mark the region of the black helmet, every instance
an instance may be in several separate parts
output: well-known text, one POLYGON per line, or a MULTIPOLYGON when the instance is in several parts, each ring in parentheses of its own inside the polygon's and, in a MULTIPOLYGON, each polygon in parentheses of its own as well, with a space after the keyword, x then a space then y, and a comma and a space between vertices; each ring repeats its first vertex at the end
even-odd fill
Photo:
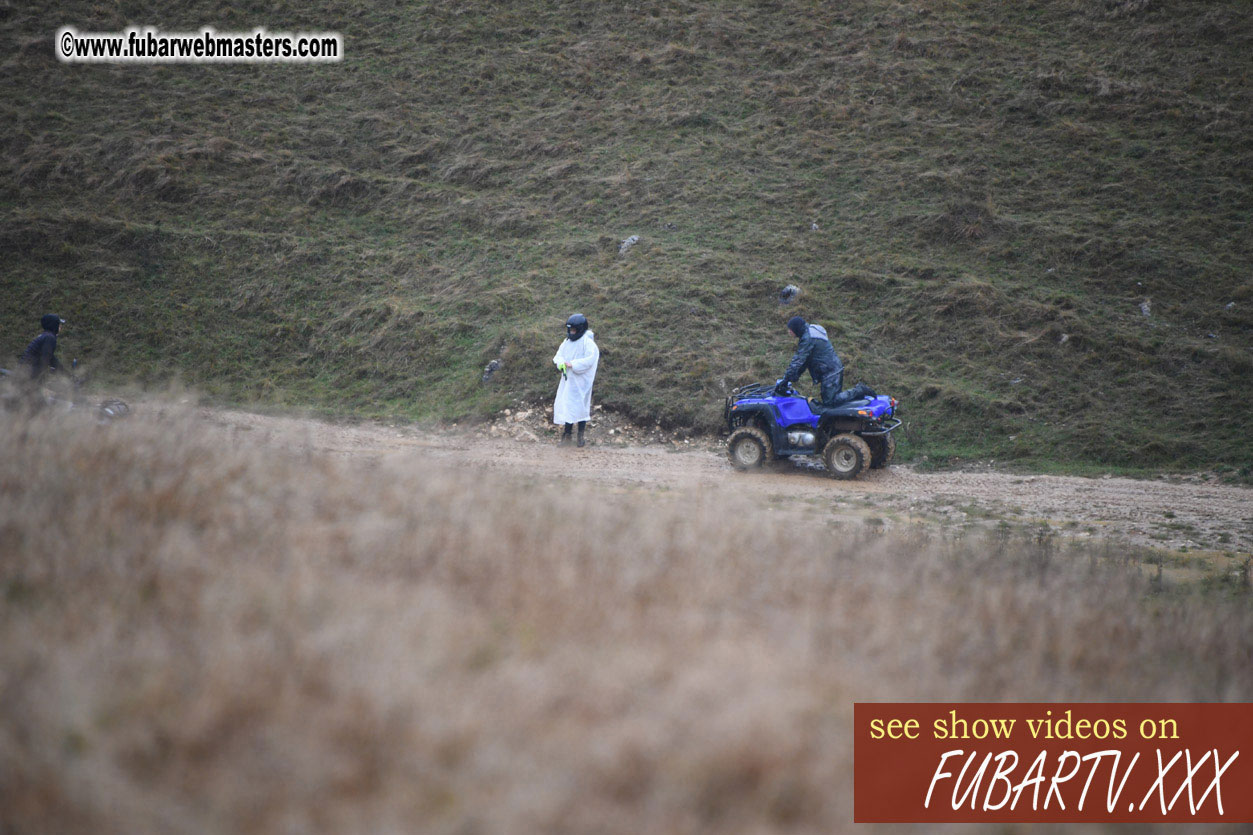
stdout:
POLYGON ((44 330, 54 333, 58 333, 61 325, 65 320, 54 314, 44 314, 41 319, 41 325, 44 330))
POLYGON ((575 313, 568 318, 566 325, 567 338, 573 341, 577 341, 588 330, 588 320, 582 313, 575 313))

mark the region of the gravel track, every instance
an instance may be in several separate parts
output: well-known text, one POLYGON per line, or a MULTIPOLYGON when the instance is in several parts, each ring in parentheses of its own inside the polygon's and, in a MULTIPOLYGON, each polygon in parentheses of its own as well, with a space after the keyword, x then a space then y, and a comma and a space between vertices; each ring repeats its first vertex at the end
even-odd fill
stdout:
POLYGON ((200 414, 208 421, 240 431, 255 431, 280 444, 352 457, 418 454, 444 461, 530 477, 577 478, 621 487, 752 491, 777 503, 793 498, 812 506, 859 506, 865 511, 902 517, 950 522, 1002 520, 1026 524, 1048 523, 1053 528, 1159 548, 1197 548, 1233 552, 1253 552, 1253 489, 1217 483, 1200 477, 1185 480, 1101 478, 958 471, 922 473, 901 465, 867 473, 850 483, 831 480, 820 467, 782 462, 752 473, 735 472, 716 446, 629 446, 598 443, 583 449, 558 447, 546 440, 489 437, 473 432, 429 432, 377 424, 341 425, 314 420, 205 409, 200 414))

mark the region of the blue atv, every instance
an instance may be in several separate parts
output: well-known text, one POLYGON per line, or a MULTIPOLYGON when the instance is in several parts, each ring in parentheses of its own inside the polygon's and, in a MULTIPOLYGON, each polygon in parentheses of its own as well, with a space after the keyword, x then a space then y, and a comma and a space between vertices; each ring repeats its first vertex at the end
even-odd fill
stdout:
POLYGON ((730 434, 726 443, 731 464, 741 470, 754 469, 773 459, 820 454, 831 476, 838 479, 853 479, 867 468, 876 469, 886 467, 894 457, 895 439, 892 433, 903 424, 896 416, 897 400, 877 394, 863 384, 841 394, 844 402, 830 408, 823 407, 820 401, 804 399, 791 385, 784 396, 777 396, 773 385, 754 384, 734 389, 726 400, 725 417, 730 434))

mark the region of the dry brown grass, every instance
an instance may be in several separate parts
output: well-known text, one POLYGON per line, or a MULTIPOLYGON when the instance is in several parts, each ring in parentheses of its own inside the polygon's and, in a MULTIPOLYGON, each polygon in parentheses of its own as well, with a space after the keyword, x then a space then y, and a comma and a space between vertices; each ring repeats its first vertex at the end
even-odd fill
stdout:
POLYGON ((851 828, 852 708, 854 700, 1239 700, 1253 695, 1253 615, 1216 598, 1196 601, 1156 599, 1117 555, 1058 551, 1051 542, 947 539, 923 529, 899 536, 821 528, 727 494, 655 495, 581 485, 573 498, 548 485, 434 467, 419 457, 369 462, 263 447, 171 411, 105 429, 64 417, 48 424, 1 418, 0 422, 0 832, 648 832, 835 831, 851 828))

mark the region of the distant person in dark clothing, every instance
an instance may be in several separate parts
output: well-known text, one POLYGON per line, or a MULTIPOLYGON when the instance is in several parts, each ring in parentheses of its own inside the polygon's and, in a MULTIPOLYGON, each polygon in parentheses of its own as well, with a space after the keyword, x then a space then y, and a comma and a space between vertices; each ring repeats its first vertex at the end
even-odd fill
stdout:
POLYGON ((40 380, 50 370, 60 370, 60 365, 55 354, 57 343, 57 337, 64 320, 54 314, 46 314, 41 318, 42 332, 30 342, 21 356, 21 361, 30 366, 30 377, 31 381, 40 380))
POLYGON ((798 339, 796 351, 776 389, 777 394, 785 393, 789 385, 798 380, 803 372, 808 370, 814 383, 820 385, 820 395, 824 406, 832 406, 843 387, 843 366, 830 343, 826 330, 820 325, 808 324, 798 315, 787 322, 789 332, 798 339))

